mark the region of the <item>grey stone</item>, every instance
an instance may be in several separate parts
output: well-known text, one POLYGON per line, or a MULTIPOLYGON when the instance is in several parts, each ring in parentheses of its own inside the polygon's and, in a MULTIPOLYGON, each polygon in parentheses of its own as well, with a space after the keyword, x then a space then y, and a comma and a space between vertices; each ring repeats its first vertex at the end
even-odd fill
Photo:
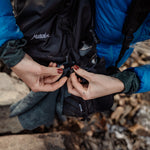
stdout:
POLYGON ((29 89, 22 81, 12 78, 8 75, 5 73, 0 73, 0 106, 4 105, 4 106, 8 105, 12 105, 11 104, 16 102, 24 97, 29 93, 29 89))
POLYGON ((9 133, 17 133, 23 130, 23 129, 20 124, 17 118, 10 118, 9 115, 9 109, 10 105, 18 101, 24 97, 29 93, 29 89, 22 81, 15 79, 11 77, 5 73, 0 73, 0 134, 9 133))
POLYGON ((9 105, 7 106, 0 106, 0 134, 13 133, 18 133, 22 131, 23 129, 19 122, 17 117, 11 118, 9 118, 9 105))
POLYGON ((144 127, 150 131, 150 105, 145 105, 141 106, 141 108, 137 114, 135 120, 134 118, 135 122, 137 122, 144 127))
POLYGON ((49 133, 45 134, 41 134, 25 135, 20 135, 4 136, 0 137, 0 150, 64 150, 66 149, 64 143, 64 139, 61 133, 49 133))

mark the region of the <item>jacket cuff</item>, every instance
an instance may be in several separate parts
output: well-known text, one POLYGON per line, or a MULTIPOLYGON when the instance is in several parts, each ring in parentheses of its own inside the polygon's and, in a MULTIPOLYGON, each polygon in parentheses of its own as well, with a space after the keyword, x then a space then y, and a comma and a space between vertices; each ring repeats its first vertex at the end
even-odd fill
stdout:
POLYGON ((0 47, 0 58, 4 63, 5 64, 10 68, 14 66, 20 62, 23 58, 25 54, 24 50, 23 52, 23 48, 26 44, 28 42, 24 39, 19 39, 15 40, 12 40, 8 41, 0 47))
POLYGON ((140 81, 138 77, 135 72, 133 72, 129 70, 125 70, 125 71, 117 73, 112 75, 113 77, 117 78, 124 83, 124 87, 125 87, 123 91, 121 92, 127 94, 132 94, 136 92, 140 87, 140 81))

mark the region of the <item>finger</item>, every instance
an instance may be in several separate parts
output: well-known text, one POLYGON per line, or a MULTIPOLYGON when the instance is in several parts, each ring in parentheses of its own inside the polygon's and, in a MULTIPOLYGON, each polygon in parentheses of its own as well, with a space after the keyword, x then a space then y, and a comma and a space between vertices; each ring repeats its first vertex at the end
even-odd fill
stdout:
POLYGON ((52 67, 57 67, 57 64, 55 63, 54 62, 52 67))
POLYGON ((92 77, 92 73, 85 71, 87 70, 82 69, 76 65, 74 66, 73 67, 74 71, 80 76, 89 81, 90 81, 92 77))
POLYGON ((57 82, 50 84, 46 84, 42 86, 44 87, 41 87, 41 91, 44 91, 49 92, 54 91, 58 89, 64 85, 67 80, 67 77, 64 77, 62 78, 57 82))
POLYGON ((61 65, 60 68, 64 69, 64 65, 61 65))
POLYGON ((57 82, 56 81, 62 76, 60 75, 56 76, 52 76, 44 78, 44 82, 45 84, 57 82))
POLYGON ((68 89, 68 93, 69 93, 76 96, 81 97, 80 93, 78 92, 77 91, 73 86, 71 80, 72 79, 68 79, 67 84, 68 89))
POLYGON ((53 62, 50 62, 49 65, 49 67, 57 67, 57 64, 53 62))
POLYGON ((49 76, 59 75, 63 73, 63 69, 62 68, 52 67, 48 67, 42 66, 41 68, 40 75, 49 76))
POLYGON ((49 65, 49 67, 53 67, 53 62, 50 62, 49 65))
POLYGON ((78 80, 81 84, 82 81, 81 78, 78 78, 78 80))
POLYGON ((72 73, 70 76, 71 81, 73 86, 80 95, 83 96, 86 94, 87 90, 87 88, 83 88, 85 87, 81 84, 80 83, 78 80, 76 75, 74 74, 76 73, 72 73))

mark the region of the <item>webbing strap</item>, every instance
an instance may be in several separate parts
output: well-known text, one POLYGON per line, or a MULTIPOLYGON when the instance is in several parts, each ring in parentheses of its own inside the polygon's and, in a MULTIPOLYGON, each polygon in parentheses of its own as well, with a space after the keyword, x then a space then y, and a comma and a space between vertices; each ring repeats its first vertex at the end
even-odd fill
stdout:
POLYGON ((116 62, 115 66, 117 67, 118 64, 124 55, 126 51, 129 47, 129 46, 132 41, 134 37, 133 38, 133 34, 130 36, 125 36, 122 46, 122 48, 117 61, 116 62))
POLYGON ((150 4, 149 0, 132 0, 131 6, 130 6, 127 17, 126 18, 124 23, 122 32, 125 36, 124 40, 123 41, 122 47, 118 60, 116 62, 115 66, 117 67, 118 64, 120 60, 121 60, 133 39, 134 37, 133 38, 133 33, 137 31, 137 30, 143 22, 147 16, 150 11, 150 4))

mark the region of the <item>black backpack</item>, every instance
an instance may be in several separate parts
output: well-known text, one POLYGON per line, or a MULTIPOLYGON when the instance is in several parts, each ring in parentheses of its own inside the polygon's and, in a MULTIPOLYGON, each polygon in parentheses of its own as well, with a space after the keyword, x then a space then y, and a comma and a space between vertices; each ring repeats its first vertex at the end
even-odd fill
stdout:
MULTIPOLYGON (((41 64, 47 66, 51 61, 61 65, 63 64, 65 67, 63 76, 69 76, 72 71, 71 67, 75 64, 88 71, 95 73, 107 74, 105 67, 105 63, 103 59, 98 58, 96 54, 96 44, 100 42, 94 31, 94 10, 95 1, 91 0, 44 0, 40 3, 36 0, 16 0, 15 3, 15 12, 17 23, 20 27, 23 33, 25 38, 28 42, 24 50, 27 53, 36 61, 41 64), (81 50, 84 49, 84 52, 81 50)), ((70 95, 63 98, 63 106, 62 113, 68 116, 72 116, 81 117, 87 118, 90 113, 105 111, 110 109, 113 103, 113 95, 106 96, 101 98, 85 101, 81 98, 71 95, 70 95)), ((61 88, 58 97, 62 95, 61 88)), ((83 84, 87 82, 87 81, 83 79, 83 84)))

